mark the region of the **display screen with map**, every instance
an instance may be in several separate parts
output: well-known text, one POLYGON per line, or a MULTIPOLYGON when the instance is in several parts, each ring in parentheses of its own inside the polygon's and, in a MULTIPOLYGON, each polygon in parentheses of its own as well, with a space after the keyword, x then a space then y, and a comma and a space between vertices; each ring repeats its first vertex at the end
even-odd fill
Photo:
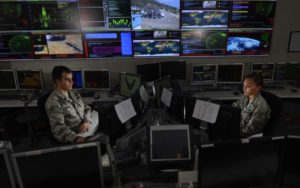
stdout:
POLYGON ((18 84, 19 89, 22 90, 42 90, 43 88, 43 82, 42 71, 40 70, 17 70, 16 73, 18 84))

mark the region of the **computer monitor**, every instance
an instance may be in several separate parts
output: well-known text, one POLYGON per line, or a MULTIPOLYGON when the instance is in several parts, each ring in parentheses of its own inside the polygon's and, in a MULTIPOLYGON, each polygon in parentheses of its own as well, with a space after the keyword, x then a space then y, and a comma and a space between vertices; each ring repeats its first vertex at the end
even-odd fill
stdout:
POLYGON ((299 169, 300 167, 300 163, 299 158, 300 156, 298 152, 294 152, 300 147, 300 137, 297 135, 287 135, 284 146, 283 163, 283 171, 282 175, 283 175, 282 181, 282 185, 289 187, 299 187, 300 185, 300 181, 299 176, 300 178, 300 173, 299 169))
POLYGON ((95 185, 95 187, 104 187, 103 174, 102 172, 101 159, 100 143, 96 142, 92 142, 90 143, 77 144, 38 150, 29 151, 14 154, 24 188, 35 188, 42 187, 49 188, 66 186, 75 187, 84 187, 87 185, 95 185))
POLYGON ((42 70, 16 70, 16 74, 17 78, 18 88, 21 90, 42 90, 43 88, 43 83, 42 70))
POLYGON ((215 65, 192 65, 192 69, 191 84, 194 85, 198 85, 213 84, 216 82, 217 68, 217 66, 215 65))
POLYGON ((275 66, 275 77, 274 81, 277 82, 295 82, 300 80, 300 73, 299 75, 300 69, 300 63, 276 63, 275 66))
POLYGON ((177 162, 187 161, 191 161, 192 157, 192 153, 190 137, 190 132, 189 125, 163 125, 159 126, 149 126, 149 133, 149 160, 150 164, 160 163, 177 162))
POLYGON ((105 32, 89 33, 85 33, 84 35, 84 39, 85 37, 84 43, 87 48, 87 50, 86 57, 93 58, 117 57, 131 57, 132 55, 132 37, 131 32, 118 32, 114 31, 116 32, 105 32))
POLYGON ((160 101, 163 89, 164 88, 169 89, 167 88, 171 88, 171 79, 170 75, 168 76, 166 76, 159 79, 160 80, 155 80, 153 86, 154 91, 153 93, 155 94, 157 101, 157 106, 160 106, 160 101))
POLYGON ((151 63, 147 64, 144 64, 136 65, 137 73, 138 74, 142 76, 142 81, 145 82, 150 82, 159 79, 160 77, 159 63, 151 63))
POLYGON ((73 88, 76 89, 82 89, 84 88, 83 79, 83 74, 81 69, 74 69, 70 71, 72 72, 73 85, 73 88))
POLYGON ((275 66, 275 64, 273 63, 253 63, 251 67, 251 73, 254 75, 261 75, 264 81, 268 82, 272 82, 274 78, 275 66))
POLYGON ((231 13, 229 16, 229 27, 234 28, 273 28, 275 17, 276 1, 274 0, 265 0, 263 1, 233 1, 232 0, 230 10, 231 8, 231 13))
POLYGON ((199 174, 198 175, 200 187, 266 187, 278 187, 279 183, 279 177, 281 157, 281 148, 283 141, 283 137, 274 138, 263 138, 253 139, 248 142, 243 143, 239 140, 216 143, 217 144, 202 145, 199 152, 198 170, 199 174))
POLYGON ((120 95, 127 97, 128 97, 132 96, 141 85, 142 79, 140 75, 128 73, 120 73, 120 95))
POLYGON ((1 187, 6 188, 16 188, 16 183, 14 180, 13 167, 12 169, 11 160, 8 158, 10 157, 7 150, 8 149, 0 148, 0 167, 1 165, 0 172, 0 177, 1 187))
POLYGON ((217 68, 217 83, 231 84, 235 84, 242 83, 244 71, 244 65, 242 64, 225 64, 221 65, 218 65, 217 68))
POLYGON ((226 55, 227 35, 228 34, 227 30, 185 30, 187 31, 182 31, 181 36, 181 55, 184 56, 207 56, 222 55, 226 55))
POLYGON ((155 30, 153 29, 162 30, 179 30, 180 6, 180 0, 164 1, 156 0, 146 3, 142 0, 131 0, 131 11, 132 25, 132 29, 137 30, 155 30))
POLYGON ((98 90, 109 90, 110 88, 110 72, 107 70, 83 70, 84 74, 84 79, 85 89, 98 90))
POLYGON ((168 76, 166 75, 171 75, 171 79, 174 80, 174 79, 181 80, 185 80, 186 78, 186 62, 184 61, 162 61, 164 62, 160 62, 161 77, 168 76))
POLYGON ((15 80, 15 75, 13 70, 0 70, 0 81, 1 79, 0 86, 0 91, 15 90, 17 90, 16 79, 15 80))
POLYGON ((270 53, 272 34, 272 30, 253 30, 231 29, 233 30, 229 30, 227 40, 227 50, 226 54, 229 55, 267 55, 270 53))

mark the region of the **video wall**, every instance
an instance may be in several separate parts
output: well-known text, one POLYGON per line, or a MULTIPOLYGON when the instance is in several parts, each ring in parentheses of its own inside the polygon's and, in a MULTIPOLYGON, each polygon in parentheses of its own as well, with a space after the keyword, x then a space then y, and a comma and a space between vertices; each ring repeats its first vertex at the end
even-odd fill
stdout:
POLYGON ((261 55, 268 55, 270 51, 276 4, 276 0, 253 1, 235 0, 118 0, 5 0, 0 2, 0 60, 13 59, 87 58, 129 57, 194 56, 261 55))

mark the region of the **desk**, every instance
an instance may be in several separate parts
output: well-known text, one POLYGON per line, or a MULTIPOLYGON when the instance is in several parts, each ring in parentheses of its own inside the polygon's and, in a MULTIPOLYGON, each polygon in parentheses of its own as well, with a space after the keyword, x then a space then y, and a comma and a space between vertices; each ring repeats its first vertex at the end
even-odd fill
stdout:
POLYGON ((242 95, 242 93, 241 92, 232 90, 233 91, 225 91, 209 92, 197 92, 193 94, 193 97, 200 98, 208 98, 214 100, 235 100, 239 99, 242 95))
POLYGON ((290 86, 292 85, 284 84, 286 85, 282 85, 283 89, 275 89, 277 88, 271 89, 264 89, 264 90, 274 94, 281 98, 292 98, 297 99, 295 98, 300 98, 300 89, 296 87, 290 86))

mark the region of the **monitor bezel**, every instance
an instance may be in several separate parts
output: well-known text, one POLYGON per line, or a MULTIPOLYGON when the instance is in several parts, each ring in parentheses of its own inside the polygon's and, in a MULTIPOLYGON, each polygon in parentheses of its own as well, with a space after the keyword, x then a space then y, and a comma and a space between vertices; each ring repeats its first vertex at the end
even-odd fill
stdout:
POLYGON ((107 69, 82 69, 83 73, 83 78, 84 90, 97 91, 109 91, 111 87, 111 72, 107 69), (85 76, 86 72, 90 72, 91 71, 96 72, 94 71, 108 72, 108 81, 109 85, 108 88, 90 88, 86 87, 86 80, 85 76))
POLYGON ((216 83, 219 84, 240 84, 243 82, 244 74, 245 69, 244 71, 244 69, 245 67, 243 63, 235 63, 233 64, 218 64, 217 67, 216 83), (238 66, 236 65, 242 66, 242 69, 241 78, 239 82, 230 82, 218 81, 219 73, 219 66, 238 66))
MULTIPOLYGON (((98 142, 87 142, 89 143, 72 144, 59 147, 55 147, 38 150, 34 150, 16 153, 13 154, 14 160, 15 158, 14 162, 16 166, 17 171, 20 172, 19 167, 17 160, 17 158, 27 157, 32 156, 41 155, 49 153, 62 151, 69 150, 78 149, 86 147, 96 147, 97 149, 97 153, 99 169, 99 180, 102 188, 103 186, 104 188, 104 179, 101 158, 101 150, 100 143, 98 142)), ((21 173, 19 175, 20 182, 24 185, 21 173)))
POLYGON ((0 87, 0 91, 17 91, 18 89, 18 84, 17 86, 18 82, 17 84, 16 74, 14 70, 12 69, 3 69, 1 70, 0 71, 1 72, 12 72, 14 80, 15 86, 15 88, 14 89, 10 88, 9 89, 7 88, 1 89, 0 87))
POLYGON ((138 87, 139 89, 142 85, 142 76, 138 74, 124 72, 120 72, 119 75, 119 83, 120 87, 119 92, 120 96, 129 97, 131 97, 134 93, 133 94, 128 96, 129 95, 124 95, 126 94, 122 93, 122 83, 121 85, 122 81, 122 76, 125 76, 126 78, 126 75, 135 76, 133 77, 139 78, 140 82, 139 86, 138 87))
POLYGON ((271 79, 263 79, 264 82, 268 83, 272 83, 274 81, 275 75, 275 63, 252 63, 251 66, 251 74, 253 74, 253 65, 273 65, 273 69, 272 72, 273 70, 272 74, 273 72, 272 77, 271 79))
POLYGON ((282 65, 291 64, 289 65, 299 64, 300 67, 300 62, 278 62, 276 63, 275 63, 274 78, 273 82, 275 83, 284 84, 298 82, 295 80, 288 80, 290 79, 281 80, 279 79, 278 81, 277 76, 277 67, 278 65, 282 65))
POLYGON ((194 64, 192 65, 191 74, 191 85, 214 85, 216 83, 217 77, 217 65, 215 64, 194 64), (207 66, 214 66, 215 68, 215 73, 214 80, 212 81, 194 81, 193 79, 194 67, 198 67, 200 66, 202 67, 207 66))
POLYGON ((17 86, 20 91, 33 91, 40 90, 44 90, 44 82, 42 69, 16 69, 15 72, 16 76, 17 86), (41 88, 39 89, 22 89, 20 86, 20 84, 18 76, 18 71, 35 71, 33 72, 37 71, 39 72, 41 81, 41 88))
POLYGON ((148 148, 149 153, 148 160, 151 163, 157 163, 174 162, 178 162, 191 161, 192 159, 191 139, 191 134, 189 125, 185 124, 179 124, 175 125, 169 125, 151 126, 149 128, 148 148), (153 159, 152 156, 152 143, 153 141, 152 136, 152 132, 155 131, 167 131, 170 130, 184 130, 187 132, 188 154, 189 156, 186 158, 178 159, 174 158, 164 159, 153 159))
MULTIPOLYGON (((75 68, 77 69, 71 69, 72 75, 73 78, 74 76, 73 71, 80 71, 81 72, 81 76, 82 88, 76 88, 72 87, 72 89, 76 90, 81 91, 85 89, 84 80, 83 69, 77 68, 79 69, 75 68)), ((73 85, 74 87, 74 84, 73 85)))

